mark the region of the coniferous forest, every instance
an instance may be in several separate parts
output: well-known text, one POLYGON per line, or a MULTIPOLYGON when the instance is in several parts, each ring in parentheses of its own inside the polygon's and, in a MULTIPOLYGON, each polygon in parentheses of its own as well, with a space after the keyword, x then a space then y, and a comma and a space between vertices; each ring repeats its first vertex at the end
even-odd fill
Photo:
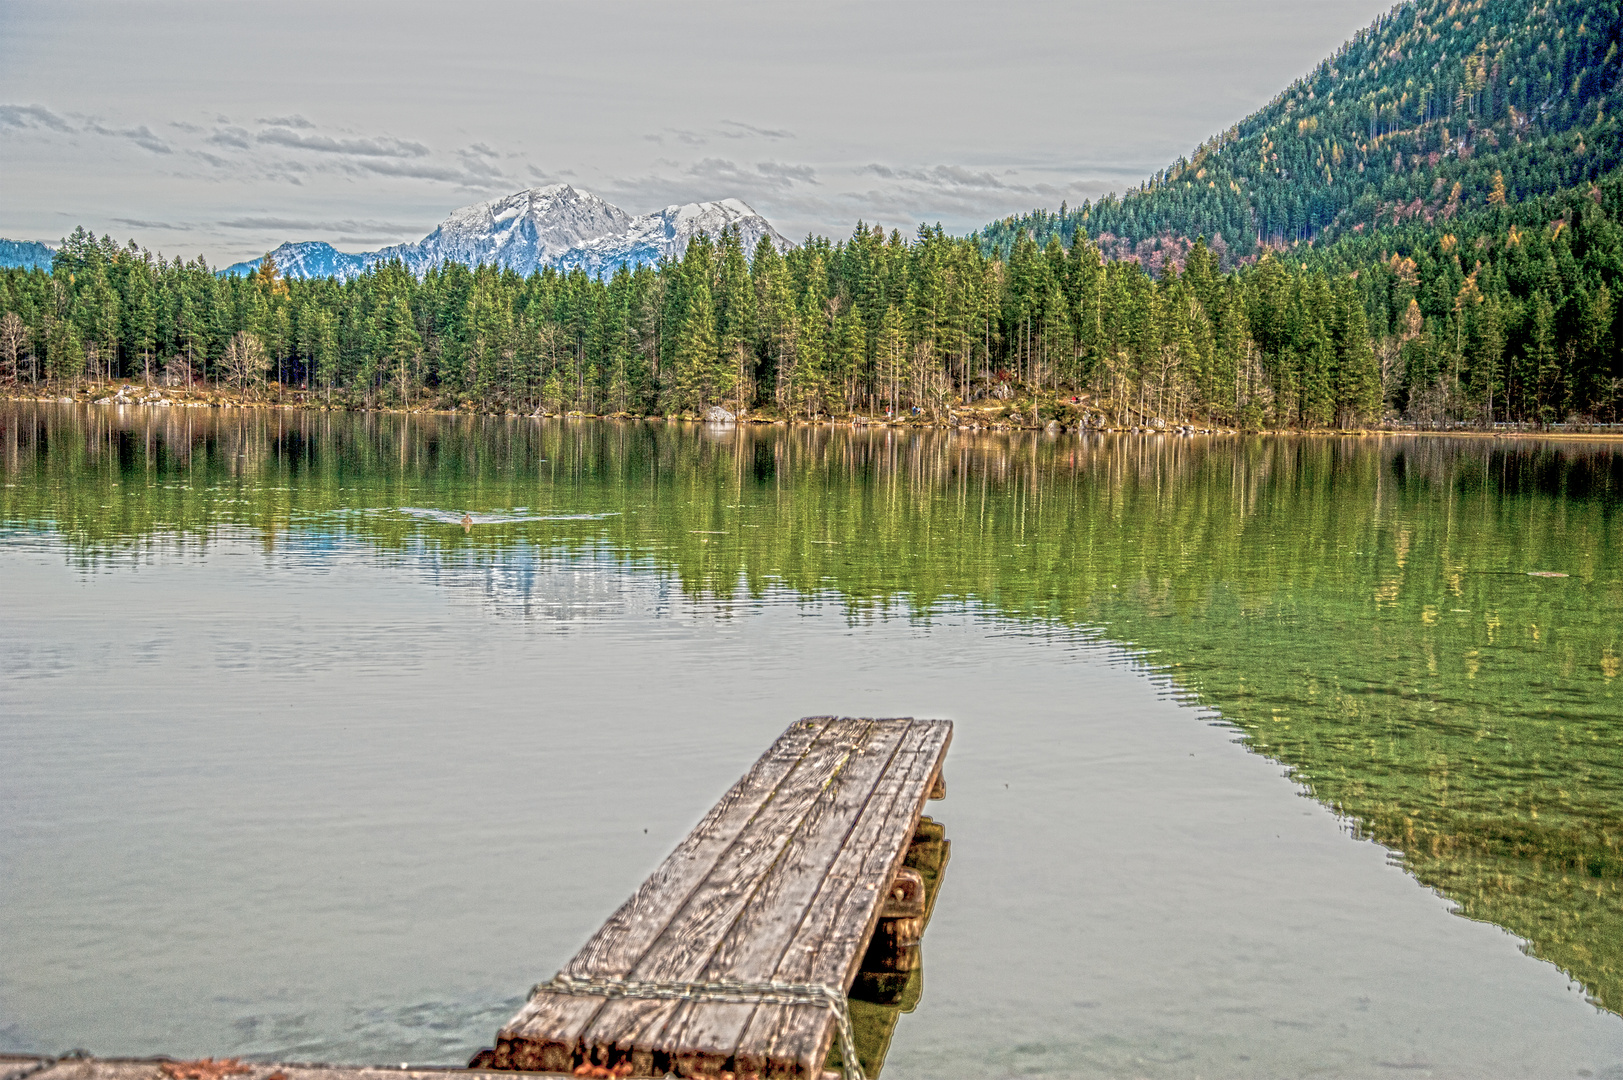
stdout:
POLYGON ((546 270, 525 278, 497 268, 444 265, 418 279, 399 264, 378 266, 351 282, 283 280, 269 259, 249 277, 218 276, 202 261, 167 260, 80 229, 64 241, 49 270, 0 271, 0 379, 30 387, 133 380, 174 385, 207 379, 250 397, 276 390, 330 406, 689 415, 713 405, 782 418, 895 414, 937 422, 974 416, 1010 420, 1350 428, 1400 420, 1419 425, 1617 423, 1622 406, 1623 170, 1618 5, 1597 0, 1424 0, 1395 8, 1262 110, 1124 196, 1000 221, 965 239, 922 225, 910 237, 860 223, 844 241, 812 237, 783 254, 767 242, 747 252, 733 235, 698 239, 680 260, 596 277, 546 270))

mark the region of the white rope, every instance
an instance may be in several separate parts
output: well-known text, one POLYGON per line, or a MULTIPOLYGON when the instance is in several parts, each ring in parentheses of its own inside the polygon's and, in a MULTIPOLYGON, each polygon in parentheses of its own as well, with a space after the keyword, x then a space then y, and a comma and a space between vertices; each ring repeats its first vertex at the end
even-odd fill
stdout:
POLYGON ((560 972, 547 982, 538 984, 531 990, 530 999, 547 992, 575 996, 589 996, 613 999, 661 1000, 709 1003, 787 1005, 815 1005, 828 1008, 835 1017, 845 1080, 866 1080, 857 1055, 846 995, 834 987, 808 983, 748 983, 729 980, 718 980, 706 983, 638 981, 606 977, 582 978, 560 972))

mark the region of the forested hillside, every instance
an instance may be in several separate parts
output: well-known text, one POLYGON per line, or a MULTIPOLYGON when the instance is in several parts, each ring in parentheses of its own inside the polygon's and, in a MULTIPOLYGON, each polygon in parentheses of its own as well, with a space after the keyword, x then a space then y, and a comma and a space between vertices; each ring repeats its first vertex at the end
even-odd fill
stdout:
POLYGON ((1618 124, 1621 16, 1616 0, 1418 0, 1394 8, 1260 110, 1128 192, 1057 212, 1038 211, 991 224, 981 232, 987 244, 1007 251, 1020 231, 1030 231, 1040 243, 1055 234, 1067 245, 1078 228, 1101 240, 1110 256, 1159 261, 1161 248, 1177 251, 1202 234, 1233 257, 1316 238, 1320 242, 1416 220, 1438 224, 1497 200, 1514 203, 1597 181, 1623 162, 1623 127, 1618 124))

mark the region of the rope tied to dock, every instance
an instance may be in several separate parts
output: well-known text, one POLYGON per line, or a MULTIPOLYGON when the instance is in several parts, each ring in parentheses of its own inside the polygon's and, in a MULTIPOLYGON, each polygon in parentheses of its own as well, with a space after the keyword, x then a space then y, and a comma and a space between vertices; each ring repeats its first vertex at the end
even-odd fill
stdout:
POLYGON ((835 987, 812 983, 751 983, 729 980, 700 983, 626 980, 612 977, 579 977, 560 972, 547 982, 535 984, 530 993, 530 1000, 545 992, 614 999, 660 1000, 705 1003, 788 1005, 814 1005, 829 1009, 834 1014, 840 1046, 844 1080, 866 1080, 858 1059, 847 996, 835 987))

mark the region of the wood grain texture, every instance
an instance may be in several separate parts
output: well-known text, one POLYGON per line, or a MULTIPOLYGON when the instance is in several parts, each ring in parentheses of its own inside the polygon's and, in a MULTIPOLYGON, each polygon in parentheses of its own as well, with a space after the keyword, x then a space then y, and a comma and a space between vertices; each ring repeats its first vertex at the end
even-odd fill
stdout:
MULTIPOLYGON (((564 970, 576 976, 626 976, 662 932, 680 903, 712 872, 716 862, 834 722, 831 717, 801 719, 789 727, 635 892, 586 943, 564 970)), ((603 1003, 595 999, 540 995, 526 1004, 498 1035, 494 1061, 501 1068, 568 1071, 573 1067, 582 1034, 603 1003)))
MULTIPOLYGON (((910 728, 910 721, 876 721, 870 737, 847 771, 844 784, 832 785, 819 796, 798 832, 782 850, 776 863, 762 876, 755 899, 741 911, 732 928, 711 955, 700 978, 705 981, 724 977, 753 982, 770 982, 846 844, 873 803, 910 728)), ((730 1058, 754 1005, 688 1005, 675 1009, 661 1041, 680 1049, 680 1058, 695 1075, 730 1058)))
MULTIPOLYGON (((939 772, 951 735, 951 724, 944 721, 915 721, 884 780, 885 799, 876 798, 873 809, 844 847, 774 976, 776 980, 821 983, 849 990, 880 914, 886 888, 902 865, 935 776, 939 772)), ((833 1027, 815 1024, 810 1006, 759 1006, 741 1037, 735 1054, 741 1069, 779 1076, 814 1075, 827 1053, 833 1027)))
MULTIPOLYGON (((651 981, 815 982, 848 991, 940 771, 952 729, 947 720, 820 718, 800 721, 790 727, 564 969, 569 975, 651 981)), ((636 1075, 715 1076, 723 1071, 817 1078, 835 1030, 832 1013, 818 1006, 768 1006, 577 997, 541 991, 500 1031, 493 1057, 497 1068, 567 1070, 584 1061, 606 1066, 628 1062, 636 1075)))
MULTIPOLYGON (((710 957, 752 899, 765 878, 829 789, 842 790, 850 778, 852 763, 866 760, 863 751, 875 726, 870 720, 841 719, 833 722, 721 856, 711 871, 670 919, 657 940, 630 972, 630 979, 653 981, 700 981, 710 957)), ((670 1049, 659 1034, 676 1003, 623 1000, 606 1004, 582 1037, 588 1047, 611 1047, 655 1053, 670 1049)))

